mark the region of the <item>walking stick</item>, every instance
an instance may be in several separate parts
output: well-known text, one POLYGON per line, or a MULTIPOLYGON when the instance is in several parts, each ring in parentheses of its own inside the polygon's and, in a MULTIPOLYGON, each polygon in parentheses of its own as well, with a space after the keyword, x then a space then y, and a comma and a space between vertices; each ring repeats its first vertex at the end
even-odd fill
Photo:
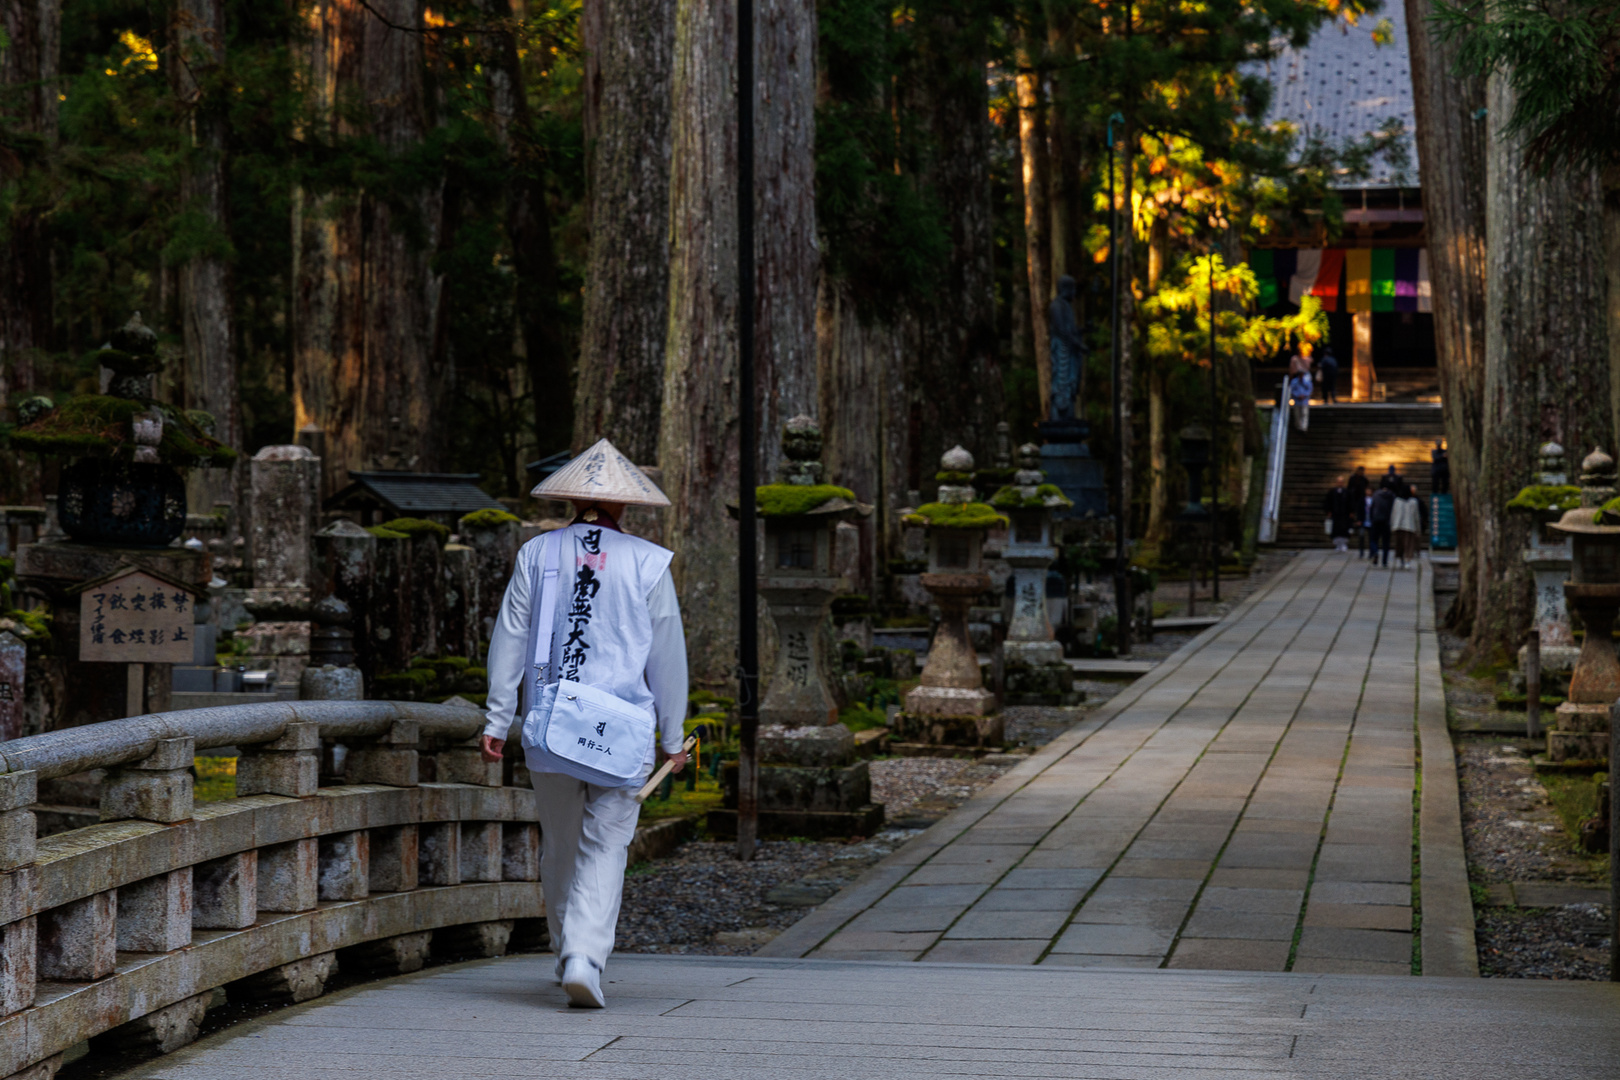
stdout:
MULTIPOLYGON (((674 766, 672 757, 664 763, 651 777, 647 783, 638 792, 635 798, 639 804, 648 799, 670 773, 674 766)), ((682 753, 690 753, 698 741, 697 736, 693 735, 687 737, 682 747, 682 753)))

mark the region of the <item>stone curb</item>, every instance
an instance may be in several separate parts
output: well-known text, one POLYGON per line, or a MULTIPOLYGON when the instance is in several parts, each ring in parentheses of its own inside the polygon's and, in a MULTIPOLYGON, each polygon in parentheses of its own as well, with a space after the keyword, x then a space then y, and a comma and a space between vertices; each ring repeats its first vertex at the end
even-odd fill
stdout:
POLYGON ((754 953, 755 957, 784 959, 803 958, 898 884, 910 873, 952 842, 1031 781, 1075 749, 1175 671, 1275 588, 1284 575, 1280 575, 1235 606, 1220 622, 1200 633, 1085 719, 1075 725, 911 841, 869 869, 862 876, 754 953))
POLYGON ((1421 926, 1420 943, 1423 976, 1479 977, 1474 917, 1461 822, 1460 799, 1454 747, 1449 732, 1433 599, 1433 567, 1425 556, 1419 576, 1417 723, 1422 759, 1419 836, 1421 926))

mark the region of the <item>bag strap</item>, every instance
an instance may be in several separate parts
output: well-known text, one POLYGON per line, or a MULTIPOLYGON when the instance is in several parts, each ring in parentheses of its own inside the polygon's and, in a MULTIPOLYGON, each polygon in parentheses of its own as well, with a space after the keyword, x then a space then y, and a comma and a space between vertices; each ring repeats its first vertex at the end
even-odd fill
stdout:
POLYGON ((562 546, 561 530, 557 530, 543 541, 546 551, 543 575, 540 588, 539 623, 533 662, 536 672, 537 689, 549 684, 548 676, 555 628, 554 622, 557 582, 559 575, 560 550, 562 546))

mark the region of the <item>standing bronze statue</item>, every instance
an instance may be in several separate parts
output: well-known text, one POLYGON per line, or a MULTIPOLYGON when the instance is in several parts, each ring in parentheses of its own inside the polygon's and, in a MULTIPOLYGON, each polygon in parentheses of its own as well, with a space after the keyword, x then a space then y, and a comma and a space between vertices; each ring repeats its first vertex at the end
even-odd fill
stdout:
POLYGON ((1072 306, 1078 289, 1074 280, 1069 274, 1059 277, 1057 295, 1049 306, 1049 346, 1052 386, 1049 420, 1074 420, 1076 414, 1076 398, 1079 390, 1081 369, 1087 353, 1072 306))

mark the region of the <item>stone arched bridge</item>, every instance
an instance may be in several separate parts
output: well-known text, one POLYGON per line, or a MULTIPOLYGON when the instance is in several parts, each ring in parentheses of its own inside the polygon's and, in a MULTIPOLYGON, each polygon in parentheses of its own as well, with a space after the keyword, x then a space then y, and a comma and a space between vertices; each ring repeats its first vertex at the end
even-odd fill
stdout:
POLYGON ((451 928, 461 951, 487 955, 505 950, 509 936, 543 941, 538 832, 528 786, 503 786, 503 764, 482 762, 475 744, 483 714, 463 707, 389 702, 270 703, 142 716, 0 743, 0 1077, 50 1080, 67 1049, 87 1039, 175 1047, 191 1039, 215 989, 229 985, 233 998, 299 1001, 319 994, 340 950, 343 964, 378 975, 419 969, 433 933, 451 928), (105 768, 99 824, 37 839, 33 812, 39 781, 105 768), (222 802, 193 805, 193 754, 220 746, 238 748, 237 796, 222 802), (434 783, 420 783, 419 741, 431 740, 434 783), (340 744, 344 774, 322 780, 323 750, 329 774, 340 744))

